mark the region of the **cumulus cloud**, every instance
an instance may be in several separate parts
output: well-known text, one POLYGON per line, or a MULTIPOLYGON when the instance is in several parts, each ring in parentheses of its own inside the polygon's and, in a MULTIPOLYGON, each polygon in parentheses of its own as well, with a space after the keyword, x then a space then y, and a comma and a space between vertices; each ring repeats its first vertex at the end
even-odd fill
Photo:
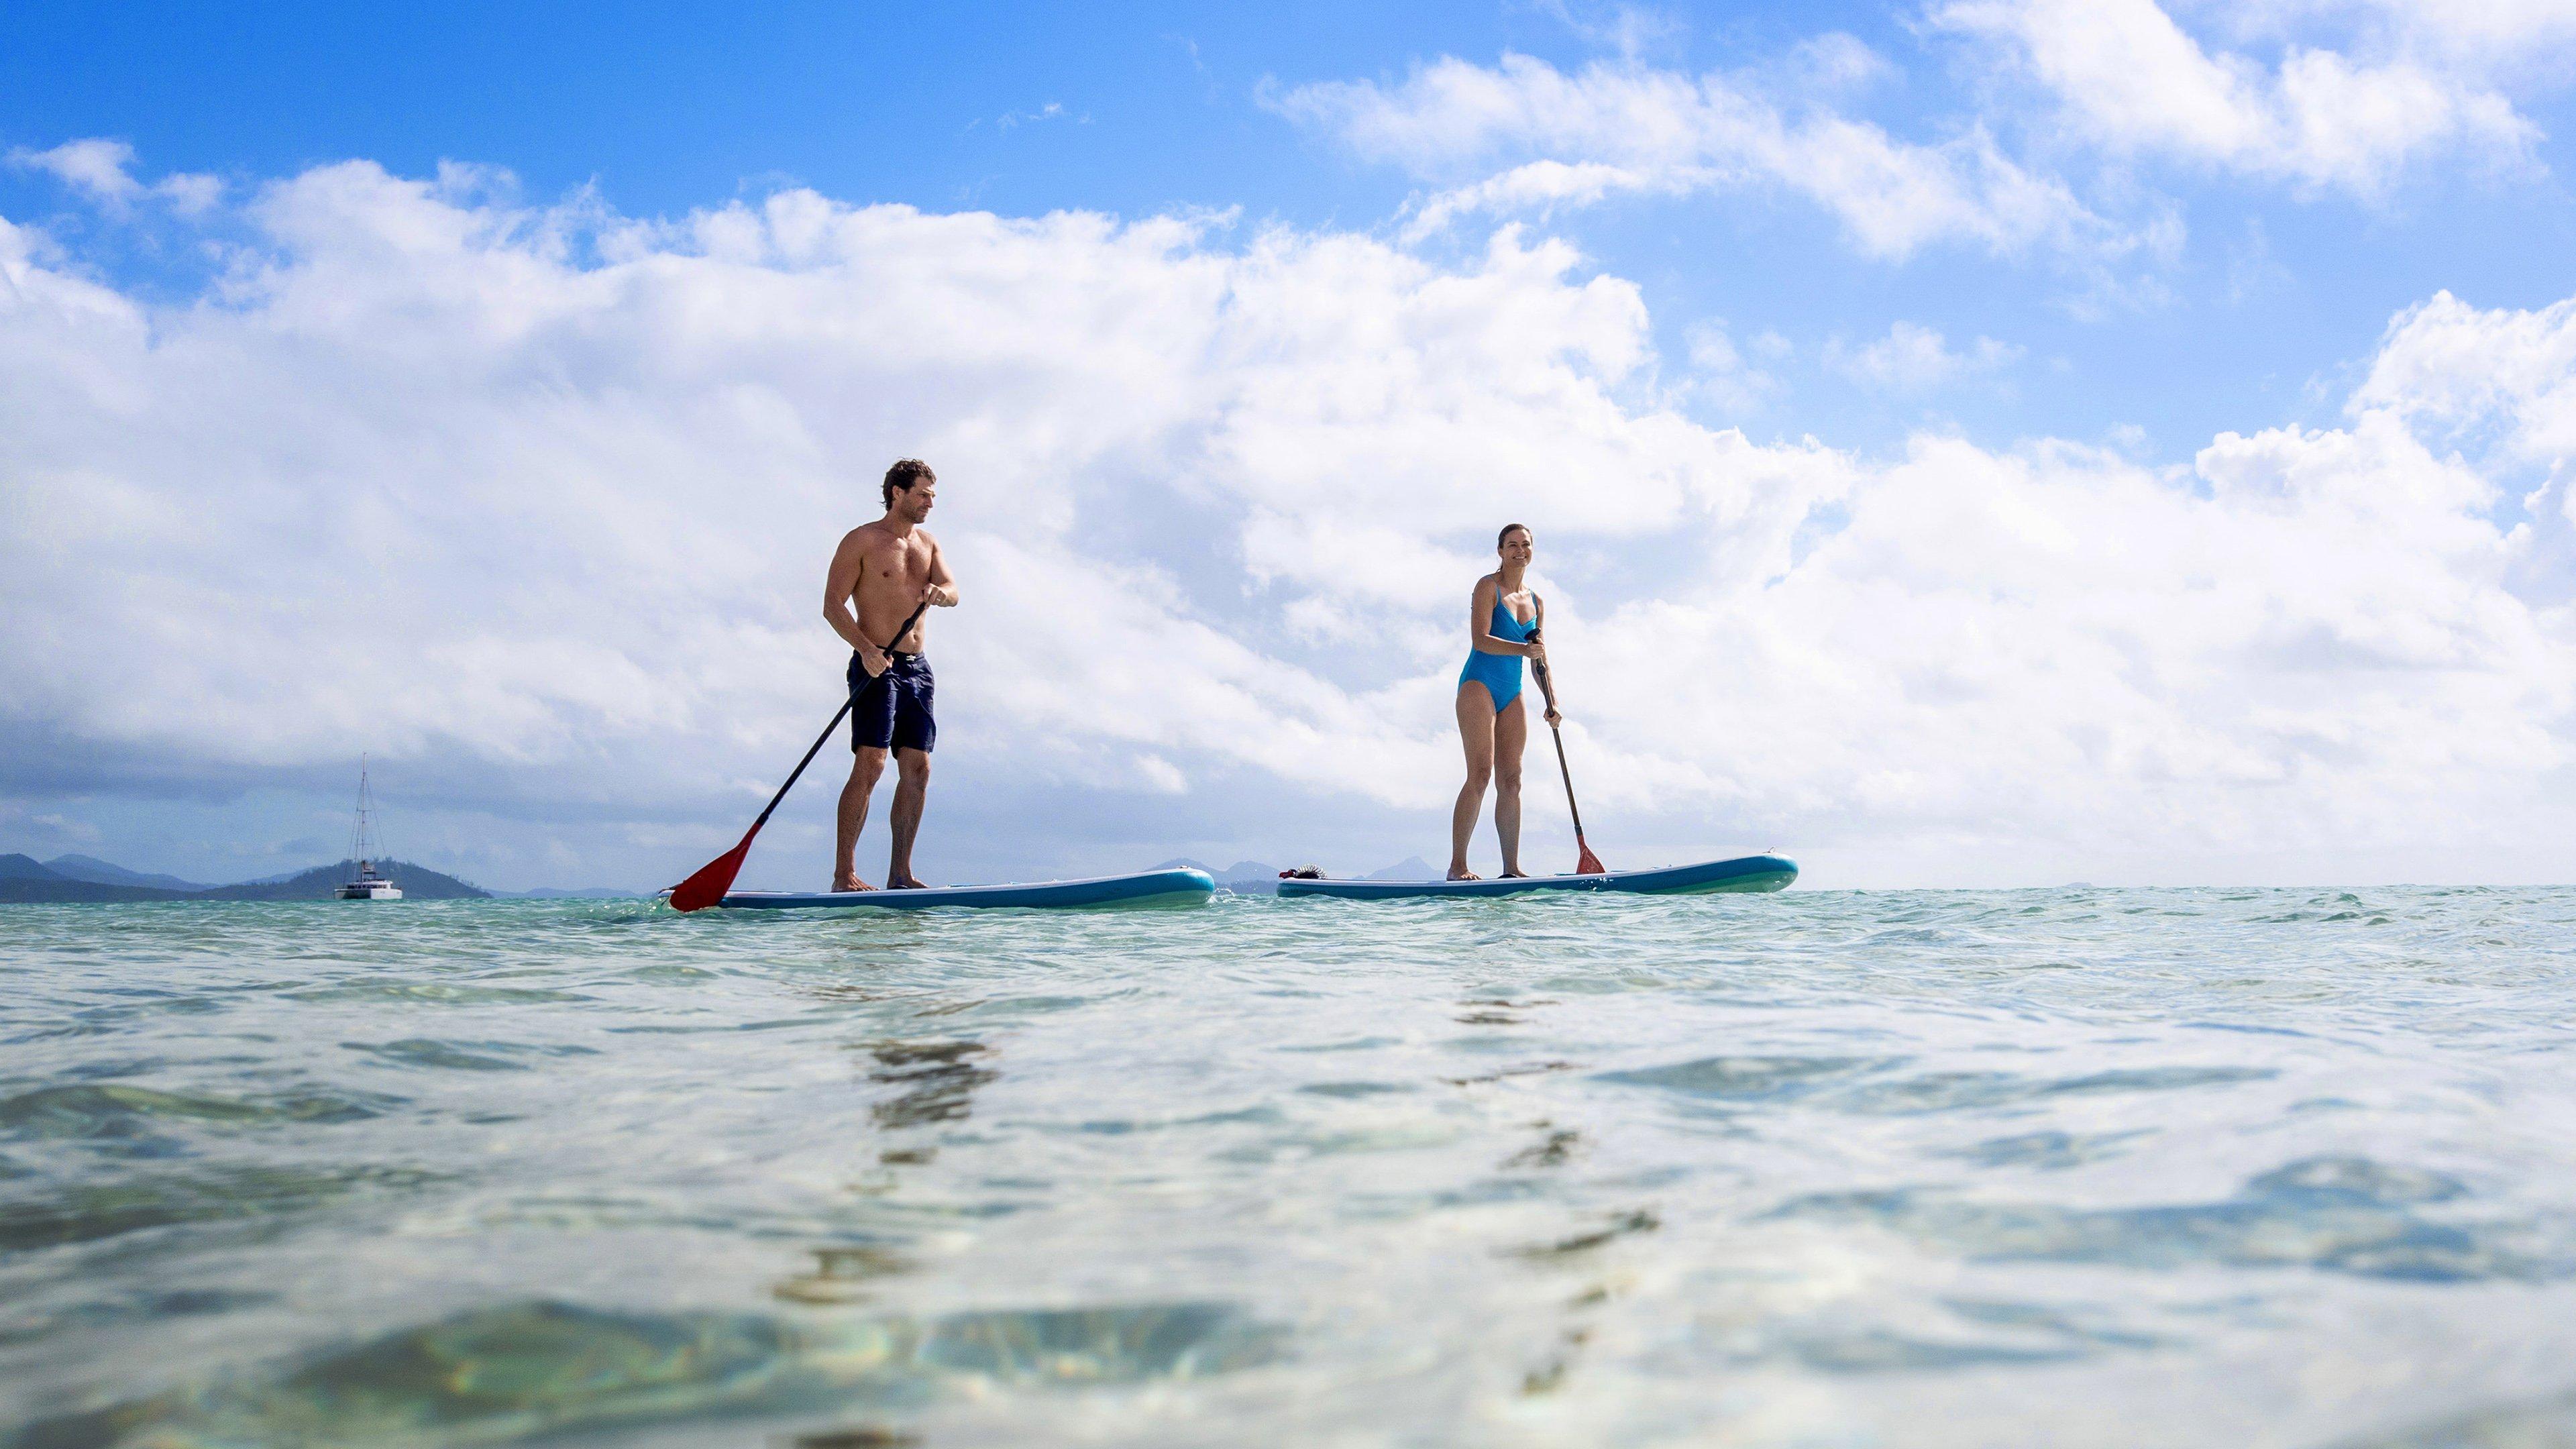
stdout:
MULTIPOLYGON (((1950 0, 1930 12, 1936 25, 1996 42, 2055 99, 2063 115, 2094 143, 2116 152, 2164 154, 2249 175, 2376 198, 2412 168, 2449 155, 2506 165, 2524 160, 2539 132, 2505 97, 2472 75, 2401 53, 2365 60, 2343 50, 2290 44, 2270 66, 2242 52, 2211 52, 2154 0, 1950 0)), ((2421 30, 2458 39, 2528 32, 2531 26, 2473 23, 2459 19, 2482 6, 2390 6, 2421 30)))
POLYGON ((1961 880, 1961 861, 2009 856, 2024 873, 2227 858, 2254 875, 2363 848, 2411 852, 2513 839, 2520 870, 2568 869, 2576 647, 2561 556, 2546 558, 2493 479, 2433 437, 2483 407, 2540 457, 2570 375, 2562 314, 2469 315, 2443 297, 2398 322, 2343 428, 2223 434, 2176 471, 2045 440, 2002 452, 1935 438, 1878 462, 1815 443, 1762 447, 1664 408, 1640 293, 1508 228, 1472 260, 1441 266, 1369 237, 1065 213, 1031 220, 842 204, 804 190, 651 223, 575 202, 523 208, 468 171, 424 181, 349 162, 268 184, 227 224, 250 249, 206 297, 157 305, 92 279, 0 222, 0 735, 53 752, 0 751, 0 792, 27 800, 156 776, 256 782, 373 749, 443 762, 465 805, 584 814, 687 865, 724 840, 833 703, 840 653, 814 616, 831 541, 873 511, 873 476, 897 454, 931 457, 946 482, 935 519, 969 602, 936 622, 948 759, 984 776, 1104 783, 1168 812, 1221 807, 1208 781, 1259 777, 1294 797, 1418 813, 1436 831, 1457 767, 1449 715, 1467 591, 1503 519, 1534 524, 1587 802, 1642 852, 1785 844, 1882 878, 1961 880))
MULTIPOLYGON (((1718 407, 1740 412, 1756 410, 1781 389, 1780 381, 1739 347, 1723 319, 1709 319, 1693 324, 1684 334, 1693 387, 1718 407)), ((1765 332, 1754 337, 1748 346, 1763 360, 1785 359, 1793 349, 1790 343, 1776 332, 1765 332)))
MULTIPOLYGON (((1401 166, 1428 181, 1454 183, 1422 202, 1411 224, 1418 234, 1467 214, 1590 204, 1621 193, 1669 195, 1767 186, 1803 196, 1836 217, 1861 251, 1898 260, 1934 243, 1959 242, 2006 254, 2044 248, 2093 255, 2123 252, 2156 239, 2121 230, 2087 208, 2059 181, 2027 170, 2005 155, 1985 129, 1973 127, 1935 145, 1898 140, 1877 126, 1819 107, 1789 109, 1722 73, 1694 76, 1632 62, 1598 62, 1570 74, 1534 57, 1508 53, 1492 68, 1446 57, 1391 87, 1368 81, 1317 83, 1289 90, 1272 101, 1284 114, 1334 135, 1366 158, 1401 166), (1500 164, 1504 169, 1468 182, 1461 175, 1500 164)), ((1832 72, 1847 79, 1867 71, 1855 41, 1827 48, 1832 72)))
POLYGON ((2201 6, 2201 18, 2248 36, 2282 36, 2323 21, 2355 28, 2374 44, 2405 50, 2435 63, 2504 72, 2556 68, 2568 58, 2568 47, 2576 41, 2576 7, 2563 0, 2481 0, 2473 5, 2444 0, 2249 0, 2223 8, 2201 6))
POLYGON ((1837 341, 1827 347, 1827 364, 1858 382, 1892 391, 1917 392, 1930 390, 1971 374, 1992 373, 2021 356, 2022 348, 1982 336, 1964 351, 1951 350, 1942 332, 1902 319, 1893 324, 1887 336, 1853 348, 1837 341))
POLYGON ((112 212, 122 212, 148 198, 159 198, 181 214, 191 216, 205 212, 220 200, 223 186, 218 178, 196 173, 174 173, 148 185, 131 174, 135 155, 129 143, 105 138, 83 138, 42 151, 20 147, 7 153, 12 166, 45 172, 112 212))
POLYGON ((2475 308, 2445 291, 2394 318, 2368 376, 2351 401, 2355 410, 2388 411, 2424 428, 2484 440, 2513 460, 2555 469, 2576 456, 2576 300, 2532 310, 2475 308))

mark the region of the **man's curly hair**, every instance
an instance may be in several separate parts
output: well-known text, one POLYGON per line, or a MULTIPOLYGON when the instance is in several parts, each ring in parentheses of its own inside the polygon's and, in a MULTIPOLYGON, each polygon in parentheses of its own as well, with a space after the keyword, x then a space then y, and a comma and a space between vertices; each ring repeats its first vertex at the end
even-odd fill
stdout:
POLYGON ((882 492, 884 506, 890 510, 895 492, 899 489, 908 489, 923 481, 936 482, 936 476, 930 466, 918 459, 904 458, 891 465, 884 476, 882 492))

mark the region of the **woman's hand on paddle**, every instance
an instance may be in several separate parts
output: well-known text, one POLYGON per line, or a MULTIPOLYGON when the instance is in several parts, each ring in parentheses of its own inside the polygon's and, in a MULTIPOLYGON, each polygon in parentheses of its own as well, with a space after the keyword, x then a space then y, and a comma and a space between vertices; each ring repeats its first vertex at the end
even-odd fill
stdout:
POLYGON ((1545 710, 1543 719, 1552 728, 1560 726, 1562 722, 1562 717, 1558 710, 1551 706, 1545 710))

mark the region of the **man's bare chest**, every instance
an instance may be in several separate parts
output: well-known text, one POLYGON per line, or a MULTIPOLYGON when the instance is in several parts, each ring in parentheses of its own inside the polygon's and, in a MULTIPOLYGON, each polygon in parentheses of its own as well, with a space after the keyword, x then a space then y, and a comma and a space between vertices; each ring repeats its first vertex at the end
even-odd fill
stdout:
POLYGON ((869 549, 863 559, 863 583, 877 585, 916 585, 926 581, 930 570, 931 551, 926 544, 917 540, 890 541, 869 549))

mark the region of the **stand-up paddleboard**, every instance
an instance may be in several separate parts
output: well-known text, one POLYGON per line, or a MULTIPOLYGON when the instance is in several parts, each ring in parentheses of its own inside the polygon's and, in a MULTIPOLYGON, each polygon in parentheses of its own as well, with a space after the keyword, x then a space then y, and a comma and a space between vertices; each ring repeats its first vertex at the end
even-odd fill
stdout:
POLYGON ((1594 875, 1567 875, 1455 881, 1384 881, 1287 878, 1279 883, 1281 897, 1318 896, 1370 900, 1511 895, 1535 891, 1580 891, 1673 894, 1777 891, 1794 881, 1798 872, 1794 861, 1776 854, 1653 869, 1618 871, 1594 875))
POLYGON ((854 909, 913 910, 947 907, 1030 908, 1195 906, 1210 900, 1216 886, 1211 876, 1200 870, 1179 868, 1065 881, 855 892, 810 893, 735 891, 720 897, 718 907, 741 909, 854 909))

